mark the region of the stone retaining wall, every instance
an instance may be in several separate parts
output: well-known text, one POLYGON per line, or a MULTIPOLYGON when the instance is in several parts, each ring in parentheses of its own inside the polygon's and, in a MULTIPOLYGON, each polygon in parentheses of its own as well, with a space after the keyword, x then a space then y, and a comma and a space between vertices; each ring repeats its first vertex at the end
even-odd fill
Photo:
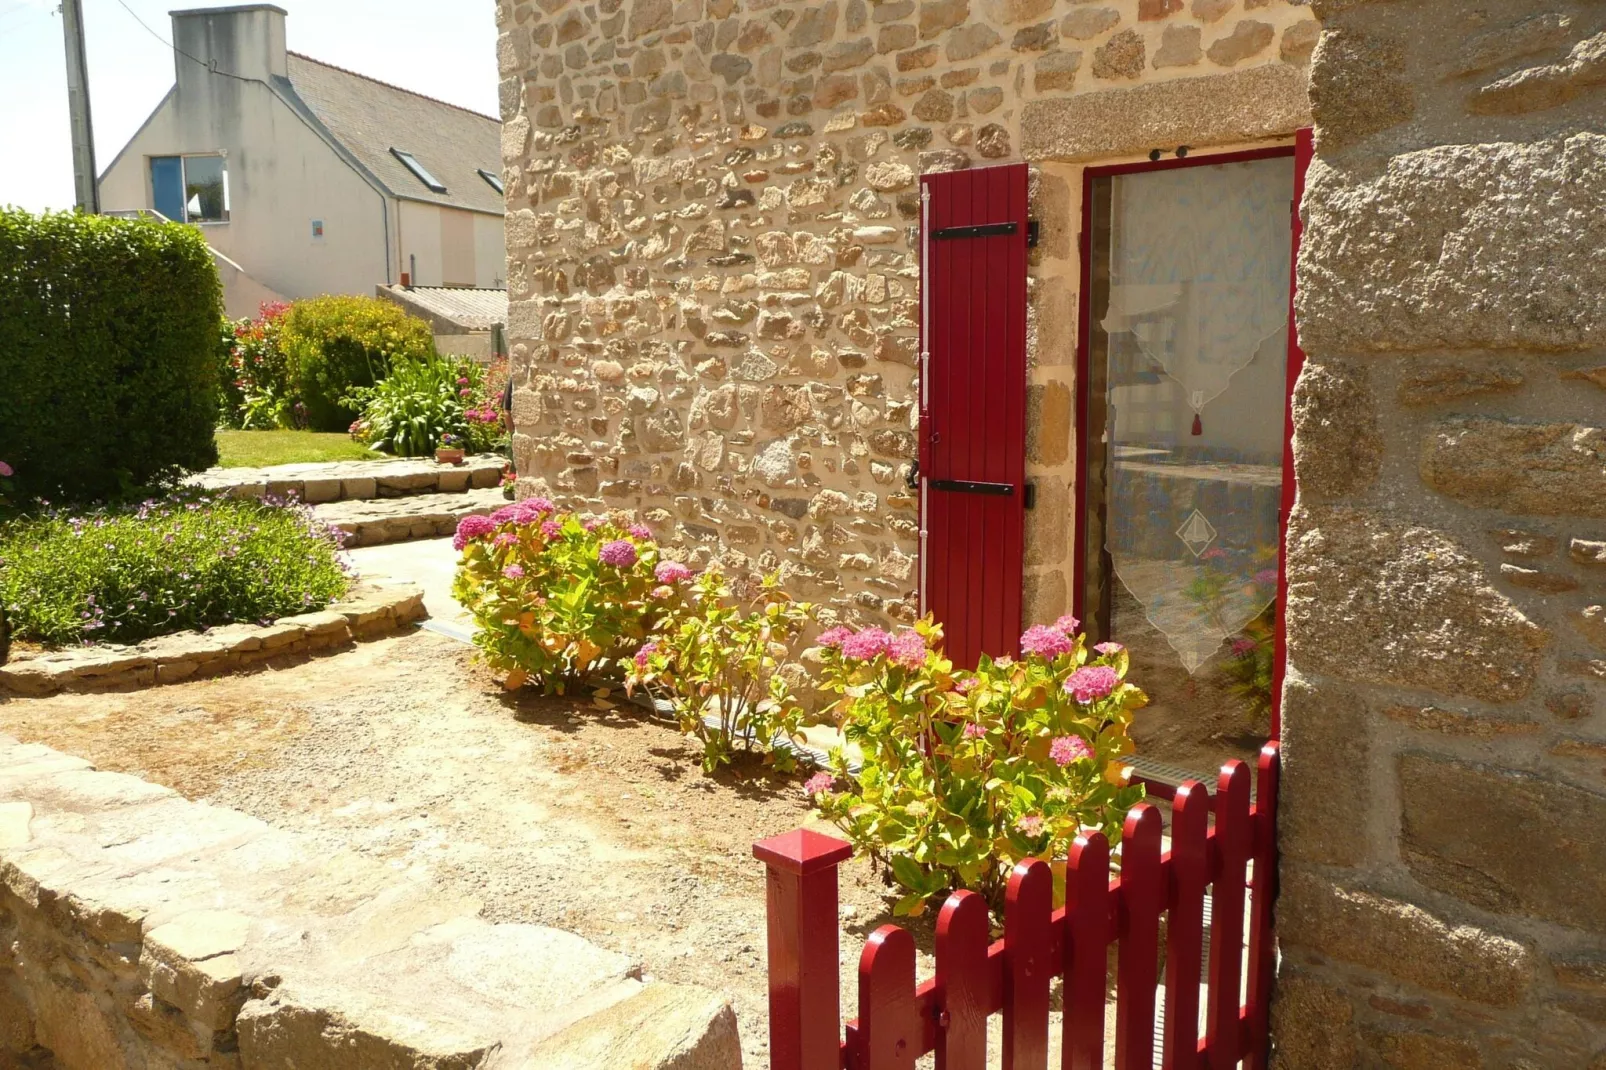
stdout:
POLYGON ((904 481, 916 444, 919 173, 1030 160, 1037 165, 1031 212, 1042 221, 1042 242, 1032 255, 1028 477, 1038 481, 1038 507, 1028 515, 1026 616, 1050 620, 1067 609, 1079 206, 1081 163, 1142 158, 1153 148, 1233 147, 1287 137, 1307 121, 1305 69, 1317 26, 1304 5, 1280 0, 498 0, 517 457, 522 493, 549 493, 571 507, 636 509, 664 543, 700 564, 718 557, 732 573, 779 569, 789 589, 856 621, 910 620, 916 612, 917 503, 904 481))
POLYGON ((39 696, 65 691, 132 690, 247 669, 269 662, 288 661, 350 646, 354 641, 372 639, 393 633, 427 617, 421 589, 409 586, 364 586, 324 611, 283 618, 269 625, 238 624, 156 638, 133 646, 96 645, 0 665, 0 696, 9 691, 18 695, 39 696))
POLYGON ((429 458, 294 464, 257 468, 214 468, 190 478, 187 485, 244 497, 271 496, 296 499, 310 504, 438 493, 457 493, 499 485, 508 460, 497 454, 469 456, 462 466, 440 464, 429 458))
POLYGON ((203 1070, 288 1070, 293 1067, 455 1070, 486 1066, 578 1070, 737 1070, 741 1054, 734 1016, 723 999, 699 989, 640 981, 630 960, 555 929, 479 921, 477 902, 449 898, 365 856, 329 853, 240 813, 186 801, 174 792, 125 775, 95 771, 84 761, 0 735, 0 1065, 47 1066, 62 1070, 203 1070))
POLYGON ((1277 907, 1283 963, 1274 1012, 1281 1070, 1541 1070, 1606 1070, 1606 442, 1606 7, 1585 1, 1317 0, 1324 29, 1311 72, 1318 150, 1305 200, 1297 318, 1309 360, 1295 397, 1297 499, 1289 536, 1289 674, 1284 693, 1283 891, 1277 907))

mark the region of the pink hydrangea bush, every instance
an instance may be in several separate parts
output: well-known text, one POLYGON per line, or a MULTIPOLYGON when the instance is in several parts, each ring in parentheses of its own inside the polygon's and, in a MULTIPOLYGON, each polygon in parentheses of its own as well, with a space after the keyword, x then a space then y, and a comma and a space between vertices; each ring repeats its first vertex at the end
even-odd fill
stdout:
MULTIPOLYGON (((802 637, 814 614, 811 604, 796 602, 781 589, 776 575, 766 576, 750 599, 738 598, 718 568, 705 571, 684 594, 684 610, 668 619, 637 652, 627 685, 669 700, 684 731, 703 747, 703 768, 710 772, 731 761, 737 752, 762 754, 766 763, 787 772, 795 765, 791 749, 773 747, 774 741, 788 739, 799 730, 804 712, 788 677, 802 637)), ((685 566, 668 561, 658 565, 655 577, 669 584, 685 584, 692 574, 685 566)))
POLYGON ((461 555, 453 595, 470 610, 479 626, 475 640, 492 669, 505 673, 509 689, 530 681, 550 693, 570 693, 589 681, 621 676, 652 629, 675 612, 680 603, 673 587, 666 595, 657 575, 664 565, 650 533, 613 518, 584 518, 561 512, 549 499, 537 497, 512 503, 487 516, 470 516, 461 520, 453 543, 461 555))
POLYGON ((842 697, 833 706, 847 740, 861 752, 861 770, 851 779, 845 754, 833 755, 835 792, 811 780, 815 805, 864 852, 885 865, 902 892, 894 911, 915 914, 956 887, 978 891, 999 911, 1011 869, 1024 858, 1062 859, 1081 830, 1096 827, 1117 843, 1126 813, 1143 796, 1122 759, 1133 750, 1128 730, 1135 712, 1147 702, 1141 690, 1126 681, 1128 656, 1119 643, 1090 648, 1074 617, 1026 629, 1019 659, 982 659, 975 673, 957 670, 942 652, 942 629, 929 619, 900 630, 834 628, 818 637, 813 655, 822 664, 822 690, 842 697))

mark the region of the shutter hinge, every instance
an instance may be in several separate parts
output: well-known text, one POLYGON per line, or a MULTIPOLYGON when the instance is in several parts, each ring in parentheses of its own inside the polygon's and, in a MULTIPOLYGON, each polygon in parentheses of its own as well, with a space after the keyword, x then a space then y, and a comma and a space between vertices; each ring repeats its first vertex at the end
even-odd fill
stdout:
POLYGON ((1023 503, 1023 507, 1029 510, 1035 508, 1037 495, 1037 487, 1035 481, 1027 481, 1024 486, 1023 503))
POLYGON ((1027 224, 1027 247, 1034 248, 1039 244, 1040 234, 1040 223, 1036 220, 1029 220, 1027 224))

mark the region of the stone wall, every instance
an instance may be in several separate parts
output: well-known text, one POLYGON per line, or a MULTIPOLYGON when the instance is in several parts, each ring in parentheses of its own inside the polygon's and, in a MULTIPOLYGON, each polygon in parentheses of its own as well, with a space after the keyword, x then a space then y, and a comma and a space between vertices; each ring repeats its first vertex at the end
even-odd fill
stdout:
POLYGON ((1309 361, 1295 396, 1298 497, 1289 542, 1289 674, 1284 694, 1283 892, 1278 907, 1284 967, 1274 1008, 1282 1070, 1364 1067, 1606 1069, 1606 260, 1606 10, 1600 3, 1316 0, 1324 29, 1310 72, 1318 154, 1308 179, 1297 314, 1309 361))
POLYGON ((1067 608, 1076 284, 1082 162, 1145 158, 1152 148, 1239 146, 1286 138, 1308 120, 1305 70, 1317 30, 1307 6, 1278 0, 498 0, 517 461, 523 493, 545 492, 576 508, 637 510, 667 545, 700 564, 718 558, 733 572, 779 569, 792 590, 858 622, 916 615, 917 502, 904 483, 915 450, 919 173, 1031 160, 1034 214, 1044 225, 1033 266, 1028 477, 1039 481, 1038 508, 1028 516, 1026 616, 1049 620, 1067 608))

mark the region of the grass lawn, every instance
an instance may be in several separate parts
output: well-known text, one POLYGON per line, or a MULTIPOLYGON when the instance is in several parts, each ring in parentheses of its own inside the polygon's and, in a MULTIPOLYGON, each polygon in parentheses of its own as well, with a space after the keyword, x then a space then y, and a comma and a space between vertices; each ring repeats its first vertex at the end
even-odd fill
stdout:
POLYGON ((221 466, 226 468, 267 466, 295 463, 377 459, 383 456, 350 439, 346 434, 288 430, 244 431, 219 429, 216 434, 221 466))

